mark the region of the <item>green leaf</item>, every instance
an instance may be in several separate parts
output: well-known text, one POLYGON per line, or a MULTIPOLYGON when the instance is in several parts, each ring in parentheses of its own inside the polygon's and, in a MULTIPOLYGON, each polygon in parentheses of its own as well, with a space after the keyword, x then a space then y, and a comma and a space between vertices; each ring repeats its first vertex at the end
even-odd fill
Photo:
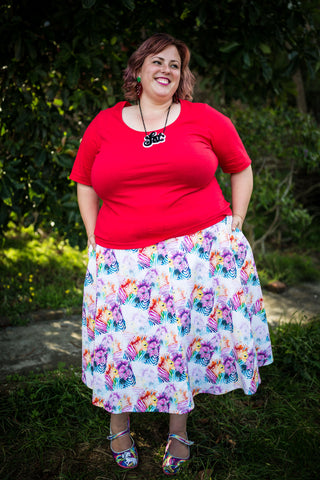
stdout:
POLYGON ((243 57, 244 63, 246 67, 250 67, 252 63, 251 60, 250 56, 248 52, 244 52, 243 57))
POLYGON ((122 0, 123 5, 128 9, 132 11, 135 9, 135 1, 133 0, 122 0))
POLYGON ((267 55, 267 54, 271 54, 271 47, 270 49, 269 45, 261 43, 259 46, 262 52, 267 55))
POLYGON ((181 20, 185 20, 189 15, 191 11, 189 8, 185 8, 183 12, 181 13, 180 18, 181 20))
POLYGON ((192 52, 192 56, 201 67, 206 68, 208 64, 204 57, 193 51, 192 52))
POLYGON ((237 42, 233 42, 219 48, 219 51, 223 53, 229 53, 236 49, 240 44, 237 42))
POLYGON ((89 9, 90 8, 94 6, 96 2, 96 0, 82 0, 82 4, 83 8, 89 9))

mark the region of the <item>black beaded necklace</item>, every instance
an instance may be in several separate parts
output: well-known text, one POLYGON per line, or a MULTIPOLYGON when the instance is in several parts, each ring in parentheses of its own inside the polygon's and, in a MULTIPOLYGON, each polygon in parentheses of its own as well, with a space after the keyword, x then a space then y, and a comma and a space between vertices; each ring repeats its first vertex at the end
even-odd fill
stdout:
POLYGON ((140 100, 138 100, 138 103, 142 121, 146 136, 144 137, 143 146, 146 148, 152 147, 154 145, 160 143, 164 143, 166 140, 165 130, 166 128, 169 115, 172 104, 171 103, 168 109, 164 126, 163 131, 158 134, 157 132, 153 131, 148 134, 146 128, 144 120, 140 103, 140 100))

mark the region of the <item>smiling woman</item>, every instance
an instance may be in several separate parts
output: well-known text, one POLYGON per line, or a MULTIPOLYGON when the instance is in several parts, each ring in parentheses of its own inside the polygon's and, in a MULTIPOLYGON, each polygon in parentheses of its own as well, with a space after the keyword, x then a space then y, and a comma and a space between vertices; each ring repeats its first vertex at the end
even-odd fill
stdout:
POLYGON ((97 115, 85 131, 70 178, 78 183, 78 202, 88 236, 89 260, 84 289, 83 314, 83 380, 93 392, 92 403, 111 413, 110 430, 111 449, 116 463, 123 468, 135 468, 138 463, 137 448, 130 434, 129 412, 169 412, 169 435, 162 465, 165 474, 178 473, 182 464, 189 459, 191 442, 187 438, 187 415, 194 407, 194 396, 200 393, 222 394, 241 387, 247 395, 255 393, 260 383, 259 367, 272 362, 272 354, 261 290, 250 246, 241 231, 252 189, 251 161, 231 121, 209 105, 191 102, 194 78, 188 67, 190 54, 186 44, 166 34, 156 34, 145 41, 130 58, 124 74, 124 89, 127 99, 134 102, 123 101, 97 115), (215 174, 218 164, 231 178, 233 213, 219 186, 215 174))
POLYGON ((180 66, 181 62, 179 53, 175 46, 169 46, 157 55, 153 56, 151 55, 147 57, 138 73, 140 77, 143 90, 143 100, 145 104, 156 102, 159 103, 159 95, 163 103, 166 100, 172 104, 172 98, 178 88, 181 74, 180 71, 180 66))

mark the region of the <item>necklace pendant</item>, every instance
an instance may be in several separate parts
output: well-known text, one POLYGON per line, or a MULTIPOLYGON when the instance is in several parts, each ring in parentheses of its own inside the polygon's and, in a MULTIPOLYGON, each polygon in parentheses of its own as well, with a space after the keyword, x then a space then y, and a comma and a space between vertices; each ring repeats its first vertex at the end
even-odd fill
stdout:
POLYGON ((144 139, 143 146, 146 148, 152 147, 154 145, 160 143, 164 143, 166 140, 166 135, 162 132, 159 133, 159 134, 156 132, 151 132, 151 133, 146 135, 144 139))

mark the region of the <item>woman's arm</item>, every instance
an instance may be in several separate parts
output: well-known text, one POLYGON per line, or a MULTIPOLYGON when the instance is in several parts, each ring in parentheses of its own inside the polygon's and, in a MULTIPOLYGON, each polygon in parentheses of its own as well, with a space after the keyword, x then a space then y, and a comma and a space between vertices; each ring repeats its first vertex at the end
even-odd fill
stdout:
POLYGON ((77 186, 77 193, 78 201, 80 212, 86 231, 88 239, 88 248, 90 245, 95 249, 96 246, 95 241, 94 231, 96 223, 98 213, 99 209, 99 198, 98 196, 91 186, 86 185, 78 183, 77 186))
POLYGON ((247 211, 253 187, 253 177, 251 165, 244 170, 238 173, 231 174, 232 205, 233 218, 232 223, 232 230, 238 228, 241 230, 247 211))

